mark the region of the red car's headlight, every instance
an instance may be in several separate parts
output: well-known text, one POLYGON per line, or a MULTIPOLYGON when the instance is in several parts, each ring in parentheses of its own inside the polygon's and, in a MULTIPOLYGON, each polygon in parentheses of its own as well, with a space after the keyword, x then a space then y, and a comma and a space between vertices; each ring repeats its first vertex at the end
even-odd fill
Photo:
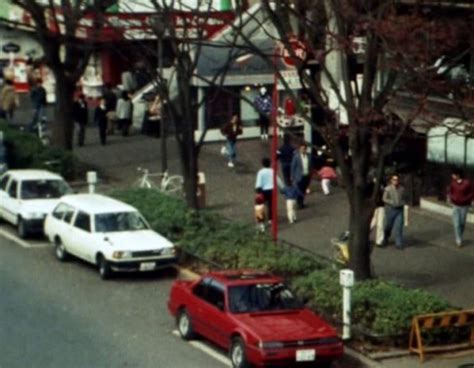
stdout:
POLYGON ((263 350, 280 349, 284 347, 284 345, 282 342, 274 341, 264 342, 260 341, 258 344, 258 347, 263 350))

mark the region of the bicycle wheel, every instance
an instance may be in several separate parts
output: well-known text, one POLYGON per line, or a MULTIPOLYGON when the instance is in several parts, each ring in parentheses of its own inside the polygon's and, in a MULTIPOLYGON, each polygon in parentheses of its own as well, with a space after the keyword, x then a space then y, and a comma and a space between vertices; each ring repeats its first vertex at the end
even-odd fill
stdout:
POLYGON ((151 189, 152 187, 152 186, 148 179, 140 178, 136 179, 132 185, 132 187, 136 188, 140 188, 151 189))
POLYGON ((162 191, 168 194, 181 194, 183 191, 183 186, 184 180, 182 176, 178 175, 173 175, 168 177, 166 181, 162 187, 162 191))

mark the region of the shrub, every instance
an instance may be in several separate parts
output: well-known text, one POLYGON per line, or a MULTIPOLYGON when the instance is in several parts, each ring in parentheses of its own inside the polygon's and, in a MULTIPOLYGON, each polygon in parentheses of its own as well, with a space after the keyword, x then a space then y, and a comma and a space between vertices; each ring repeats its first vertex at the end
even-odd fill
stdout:
MULTIPOLYGON (((405 289, 393 283, 378 280, 358 281, 353 288, 352 301, 352 323, 364 330, 370 330, 372 335, 392 336, 407 335, 410 328, 413 316, 423 314, 440 312, 452 309, 448 302, 439 297, 418 289, 405 289)), ((292 284, 296 292, 309 300, 309 305, 316 310, 339 321, 342 308, 342 290, 339 284, 339 276, 337 272, 329 269, 315 271, 306 276, 301 276, 294 279, 292 284)), ((431 340, 441 339, 440 331, 431 331, 431 340)))
POLYGON ((180 238, 183 233, 185 225, 185 219, 187 215, 187 208, 185 202, 179 199, 165 195, 156 190, 144 189, 130 189, 128 190, 120 190, 109 193, 110 195, 135 207, 143 214, 150 224, 152 228, 164 236, 174 241, 180 238))
MULTIPOLYGON (((339 273, 308 253, 299 249, 276 244, 265 234, 256 233, 254 227, 247 224, 226 221, 214 213, 203 211, 198 213, 188 210, 184 202, 150 189, 134 189, 111 193, 116 197, 137 207, 150 222, 153 228, 164 235, 176 241, 184 249, 223 268, 251 268, 267 270, 288 278, 295 292, 308 301, 310 307, 333 320, 339 320, 342 309, 342 292, 339 283, 339 273)), ((450 310, 450 304, 438 297, 421 290, 405 289, 392 283, 378 280, 356 282, 353 291, 352 323, 361 330, 370 331, 371 335, 396 336, 407 336, 414 315, 450 310)), ((430 331, 426 337, 430 341, 438 341, 446 336, 446 331, 430 331)))
POLYGON ((58 148, 44 146, 36 135, 10 127, 4 121, 0 121, 0 131, 3 131, 6 150, 6 158, 8 167, 13 169, 18 168, 30 168, 47 169, 59 173, 67 179, 73 179, 76 175, 77 161, 73 154, 58 148))

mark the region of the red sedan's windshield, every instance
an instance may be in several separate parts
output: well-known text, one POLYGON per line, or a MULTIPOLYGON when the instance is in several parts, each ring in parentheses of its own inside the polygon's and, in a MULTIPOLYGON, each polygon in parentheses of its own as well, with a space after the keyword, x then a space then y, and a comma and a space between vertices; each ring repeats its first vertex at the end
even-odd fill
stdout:
POLYGON ((276 284, 256 284, 233 286, 229 287, 228 293, 230 310, 233 313, 240 313, 261 312, 279 310, 298 309, 302 308, 302 304, 296 299, 291 291, 282 283, 276 284))

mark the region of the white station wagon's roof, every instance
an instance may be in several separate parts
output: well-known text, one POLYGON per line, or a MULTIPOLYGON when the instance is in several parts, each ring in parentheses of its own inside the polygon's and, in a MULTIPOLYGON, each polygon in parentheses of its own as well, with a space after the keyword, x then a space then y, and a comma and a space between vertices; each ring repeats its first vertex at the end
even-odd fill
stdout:
POLYGON ((135 208, 125 203, 110 197, 105 196, 100 194, 72 194, 63 196, 60 201, 64 203, 70 204, 72 206, 90 214, 101 213, 120 212, 124 212, 137 211, 135 208))
POLYGON ((10 174, 13 177, 19 180, 50 180, 59 179, 64 180, 60 175, 46 170, 34 169, 13 169, 7 171, 6 174, 10 174))

